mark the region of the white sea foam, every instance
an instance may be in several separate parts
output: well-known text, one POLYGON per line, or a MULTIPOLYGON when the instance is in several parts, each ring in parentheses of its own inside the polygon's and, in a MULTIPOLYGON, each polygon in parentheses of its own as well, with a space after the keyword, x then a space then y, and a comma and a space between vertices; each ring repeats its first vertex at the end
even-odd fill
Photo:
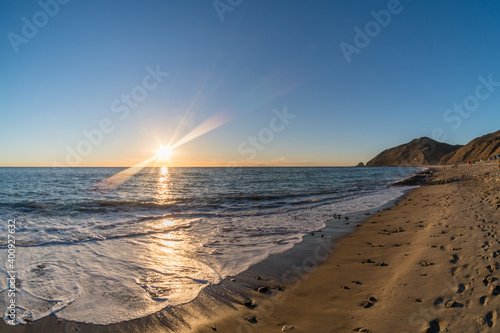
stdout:
MULTIPOLYGON (((283 252, 298 243, 306 233, 323 227, 333 214, 343 214, 378 207, 402 195, 409 187, 388 187, 368 194, 334 202, 321 203, 322 198, 329 195, 320 196, 299 209, 291 205, 252 211, 238 212, 187 219, 164 218, 160 217, 136 219, 132 225, 120 225, 109 230, 103 227, 101 233, 95 234, 91 223, 76 225, 53 227, 49 232, 41 225, 36 226, 42 231, 23 247, 18 248, 19 289, 17 293, 17 304, 25 308, 19 311, 35 320, 52 314, 67 320, 97 324, 107 324, 129 320, 151 314, 163 308, 188 302, 196 297, 205 286, 218 283, 226 277, 235 275, 273 254, 283 252)), ((0 280, 0 301, 6 302, 7 285, 4 278, 0 280)), ((35 227, 35 223, 27 221, 29 227, 35 227)), ((18 238, 22 242, 23 234, 18 238)))

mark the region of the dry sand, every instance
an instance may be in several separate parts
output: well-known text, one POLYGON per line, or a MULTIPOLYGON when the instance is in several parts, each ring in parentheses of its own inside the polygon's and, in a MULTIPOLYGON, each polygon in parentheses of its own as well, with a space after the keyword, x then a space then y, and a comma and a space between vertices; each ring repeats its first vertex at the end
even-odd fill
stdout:
MULTIPOLYGON (((304 279, 265 299, 259 298, 254 309, 236 305, 236 311, 228 311, 210 324, 219 332, 278 332, 284 330, 298 332, 500 332, 498 317, 500 310, 500 274, 497 270, 500 266, 500 240, 497 231, 500 220, 500 171, 496 163, 482 163, 470 167, 462 166, 457 169, 439 170, 426 186, 413 190, 396 206, 370 218, 354 233, 341 240, 328 260, 304 279)), ((210 327, 202 326, 194 330, 200 332, 214 332, 210 327)))
POLYGON ((250 288, 249 277, 237 277, 239 282, 223 281, 221 286, 199 296, 196 305, 181 306, 177 309, 165 309, 153 315, 124 323, 105 326, 80 324, 63 321, 51 316, 27 325, 10 327, 0 322, 0 332, 59 332, 63 333, 160 332, 292 332, 400 332, 500 332, 498 317, 500 310, 500 255, 500 240, 496 230, 500 221, 500 171, 495 163, 485 163, 440 171, 431 178, 428 185, 413 190, 394 207, 374 215, 359 226, 355 232, 337 242, 333 254, 329 255, 324 231, 314 235, 319 249, 275 282, 279 284, 263 294, 250 288), (281 284, 296 277, 295 270, 311 272, 295 283, 281 284), (244 294, 224 286, 232 283, 246 285, 244 294), (314 270, 319 258, 326 258, 325 262, 314 270), (241 299, 249 299, 248 303, 242 305, 241 299))

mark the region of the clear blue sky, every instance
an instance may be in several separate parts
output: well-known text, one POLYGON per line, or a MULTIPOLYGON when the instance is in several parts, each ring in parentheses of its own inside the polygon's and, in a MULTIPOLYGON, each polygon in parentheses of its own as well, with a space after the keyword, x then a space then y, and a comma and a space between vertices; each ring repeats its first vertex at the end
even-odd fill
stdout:
POLYGON ((480 135, 498 130, 500 122, 500 84, 485 87, 478 78, 500 82, 500 3, 496 1, 361 1, 221 0, 217 2, 205 1, 76 1, 60 4, 56 0, 28 1, 5 0, 0 3, 0 72, 0 166, 101 165, 134 165, 154 155, 160 144, 168 145, 177 130, 176 139, 180 139, 208 119, 218 127, 174 149, 170 165, 349 165, 368 160, 382 150, 422 136, 433 137, 433 129, 440 128, 448 143, 463 144, 480 135), (466 102, 472 110, 459 113, 452 106, 466 102), (122 98, 134 91, 138 99, 128 106, 122 98), (296 117, 283 120, 275 117, 285 109, 296 117), (340 45, 355 47, 360 46, 346 58, 340 45), (357 34, 355 27, 368 34, 369 43, 357 34), (84 130, 94 134, 93 143, 83 134, 84 130), (163 72, 156 80, 148 72, 163 72), (377 24, 372 11, 381 14, 377 24))

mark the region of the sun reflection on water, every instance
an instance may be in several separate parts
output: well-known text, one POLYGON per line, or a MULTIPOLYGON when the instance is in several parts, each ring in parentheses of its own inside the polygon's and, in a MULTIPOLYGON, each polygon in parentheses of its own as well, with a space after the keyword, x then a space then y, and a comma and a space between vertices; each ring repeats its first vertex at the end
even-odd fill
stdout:
POLYGON ((159 171, 158 178, 156 185, 156 190, 155 197, 157 204, 163 204, 167 203, 171 195, 171 177, 169 171, 167 167, 161 167, 159 171))

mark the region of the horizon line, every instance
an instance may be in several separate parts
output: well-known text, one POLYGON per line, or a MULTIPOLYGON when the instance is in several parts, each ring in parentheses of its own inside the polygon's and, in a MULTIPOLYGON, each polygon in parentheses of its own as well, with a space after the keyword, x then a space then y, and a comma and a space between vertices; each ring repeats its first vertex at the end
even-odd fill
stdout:
MULTIPOLYGON (((143 168, 159 168, 163 167, 172 168, 283 168, 296 167, 315 168, 338 167, 359 167, 356 165, 309 165, 311 166, 303 165, 266 165, 244 166, 245 165, 237 166, 175 166, 166 166, 149 166, 143 168)), ((131 168, 135 166, 0 166, 0 168, 131 168)))

